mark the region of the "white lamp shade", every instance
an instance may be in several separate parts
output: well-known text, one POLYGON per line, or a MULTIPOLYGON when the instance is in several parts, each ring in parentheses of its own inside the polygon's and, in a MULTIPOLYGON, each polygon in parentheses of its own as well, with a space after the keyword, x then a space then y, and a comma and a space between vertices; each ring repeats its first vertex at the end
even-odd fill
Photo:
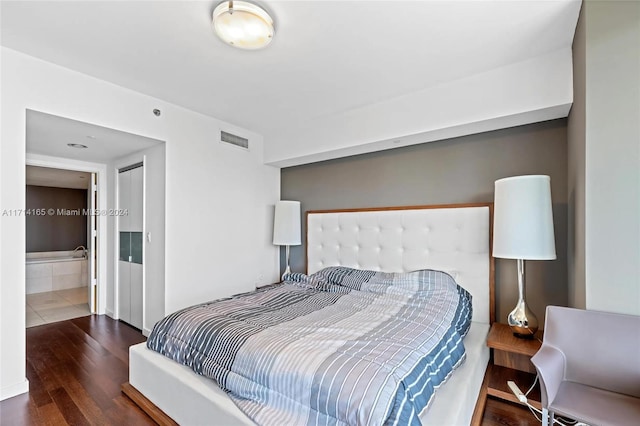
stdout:
POLYGON ((493 251, 493 256, 499 258, 531 260, 552 260, 556 258, 551 193, 549 176, 539 175, 530 175, 505 178, 495 181, 493 251))
POLYGON ((300 201, 277 201, 275 208, 273 243, 275 245, 301 245, 300 201))

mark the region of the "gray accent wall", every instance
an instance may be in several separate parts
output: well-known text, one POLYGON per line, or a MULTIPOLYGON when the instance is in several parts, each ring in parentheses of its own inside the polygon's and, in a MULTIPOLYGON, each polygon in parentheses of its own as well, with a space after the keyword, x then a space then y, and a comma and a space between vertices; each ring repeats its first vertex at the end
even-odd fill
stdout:
POLYGON ((88 217, 84 214, 87 207, 87 189, 79 189, 63 188, 26 185, 26 208, 31 214, 26 215, 26 252, 70 251, 79 246, 87 246, 87 223, 88 217))
MULTIPOLYGON (((308 210, 480 202, 493 202, 494 181, 504 177, 528 174, 546 174, 551 176, 557 261, 527 261, 527 300, 542 324, 546 304, 567 305, 568 298, 567 281, 567 119, 560 119, 446 140, 282 169, 281 174, 281 198, 301 201, 303 216, 303 245, 291 248, 292 271, 305 272, 305 235, 304 212, 308 210)), ((498 322, 506 322, 506 317, 517 302, 516 261, 496 259, 496 305, 498 322)))

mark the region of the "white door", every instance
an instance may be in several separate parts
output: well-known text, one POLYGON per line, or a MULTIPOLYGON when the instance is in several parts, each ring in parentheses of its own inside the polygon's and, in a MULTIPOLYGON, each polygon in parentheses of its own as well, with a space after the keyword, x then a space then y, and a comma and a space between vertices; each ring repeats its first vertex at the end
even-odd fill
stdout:
POLYGON ((129 171, 119 172, 118 179, 118 210, 125 213, 118 216, 118 240, 119 250, 118 273, 118 315, 121 320, 130 323, 131 321, 131 314, 130 289, 131 285, 130 274, 130 264, 131 260, 130 251, 130 182, 130 175, 129 171))
POLYGON ((89 231, 87 241, 88 266, 89 284, 89 304, 91 313, 97 313, 97 283, 98 269, 97 265, 98 253, 98 225, 97 214, 98 210, 97 183, 97 174, 92 172, 89 193, 89 201, 88 205, 90 213, 89 218, 89 231))
POLYGON ((130 218, 131 241, 130 280, 131 325, 142 330, 143 326, 143 312, 144 308, 143 297, 143 234, 143 220, 144 214, 143 210, 144 186, 144 171, 143 166, 130 170, 130 212, 129 210, 130 218))
POLYGON ((130 295, 131 281, 131 276, 130 263, 127 261, 118 260, 118 271, 119 287, 118 291, 119 297, 118 296, 119 303, 118 307, 119 319, 127 323, 131 323, 131 299, 130 295))
POLYGON ((118 218, 119 257, 118 264, 118 299, 119 303, 118 310, 119 318, 139 329, 143 329, 143 311, 144 307, 143 286, 143 216, 144 180, 143 166, 139 164, 119 171, 118 180, 118 209, 127 212, 118 218))
POLYGON ((136 263, 130 263, 130 319, 129 323, 142 331, 143 325, 143 265, 136 263))

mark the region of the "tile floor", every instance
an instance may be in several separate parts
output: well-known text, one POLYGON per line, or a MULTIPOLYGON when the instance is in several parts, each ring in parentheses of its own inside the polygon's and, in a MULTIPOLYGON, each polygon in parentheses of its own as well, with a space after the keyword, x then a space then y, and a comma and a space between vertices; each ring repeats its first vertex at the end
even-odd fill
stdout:
POLYGON ((26 328, 45 324, 90 315, 88 300, 88 287, 81 287, 42 293, 26 294, 26 328))

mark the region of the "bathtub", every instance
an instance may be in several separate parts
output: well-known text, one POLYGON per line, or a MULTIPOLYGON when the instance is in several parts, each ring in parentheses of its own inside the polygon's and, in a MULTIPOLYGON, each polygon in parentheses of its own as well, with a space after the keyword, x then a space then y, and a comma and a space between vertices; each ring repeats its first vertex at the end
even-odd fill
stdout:
POLYGON ((79 256, 81 252, 76 252, 74 257, 74 251, 58 251, 54 252, 38 252, 26 254, 26 294, 30 294, 60 290, 88 286, 88 279, 87 258, 79 256))
MULTIPOLYGON (((57 256, 43 256, 29 257, 29 254, 27 254, 26 261, 27 264, 32 264, 54 262, 61 262, 74 261, 85 260, 84 256, 61 255, 57 256)), ((40 254, 38 253, 29 253, 32 254, 40 254)), ((51 253, 58 253, 56 252, 48 252, 51 253)), ((62 253, 68 253, 66 252, 59 252, 62 253)))

